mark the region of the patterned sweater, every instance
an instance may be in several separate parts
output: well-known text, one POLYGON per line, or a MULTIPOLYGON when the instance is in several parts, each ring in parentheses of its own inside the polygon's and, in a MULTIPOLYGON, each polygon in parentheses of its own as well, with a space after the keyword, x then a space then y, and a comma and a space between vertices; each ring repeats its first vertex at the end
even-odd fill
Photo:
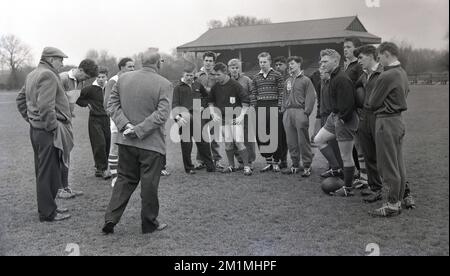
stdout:
POLYGON ((282 102, 282 98, 284 87, 284 77, 278 72, 273 69, 271 69, 265 78, 262 72, 258 73, 253 79, 253 85, 251 95, 251 103, 253 106, 257 106, 258 102, 265 101, 275 101, 278 103, 277 107, 281 108, 282 102))

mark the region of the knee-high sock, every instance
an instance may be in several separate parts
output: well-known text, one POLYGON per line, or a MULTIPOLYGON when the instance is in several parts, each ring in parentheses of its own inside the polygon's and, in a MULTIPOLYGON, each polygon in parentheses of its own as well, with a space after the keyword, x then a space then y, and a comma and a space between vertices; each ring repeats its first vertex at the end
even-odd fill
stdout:
POLYGON ((353 183, 354 175, 355 171, 355 167, 354 166, 352 167, 344 167, 343 173, 344 175, 344 182, 346 187, 351 187, 353 183))
POLYGON ((333 170, 336 170, 340 168, 339 163, 334 152, 333 148, 329 145, 328 145, 324 148, 320 149, 321 152, 328 161, 330 165, 333 170))
POLYGON ((359 172, 361 169, 358 157, 358 150, 357 152, 356 147, 353 147, 353 149, 352 154, 356 169, 358 169, 359 172))
POLYGON ((234 168, 235 167, 235 163, 234 156, 235 151, 234 149, 232 150, 226 150, 226 154, 228 159, 229 165, 230 166, 234 168))
POLYGON ((366 164, 363 155, 359 155, 358 157, 360 166, 360 178, 367 181, 368 179, 366 164))
POLYGON ((110 169, 111 174, 113 178, 117 177, 118 171, 117 173, 118 165, 118 156, 116 155, 112 155, 110 154, 108 158, 108 165, 110 169))
POLYGON ((239 150, 239 155, 241 156, 243 163, 245 167, 249 166, 249 158, 247 149, 245 149, 240 151, 239 150))

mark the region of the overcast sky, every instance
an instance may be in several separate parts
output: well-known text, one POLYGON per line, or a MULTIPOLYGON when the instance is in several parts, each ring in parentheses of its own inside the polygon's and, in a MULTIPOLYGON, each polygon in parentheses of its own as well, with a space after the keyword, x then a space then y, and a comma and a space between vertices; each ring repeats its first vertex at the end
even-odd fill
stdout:
POLYGON ((358 15, 368 31, 387 40, 394 38, 399 41, 405 40, 417 47, 442 49, 449 44, 445 36, 448 31, 449 13, 449 0, 379 0, 380 8, 370 8, 366 6, 366 0, 209 0, 35 0, 0 0, 2 11, 0 18, 0 34, 13 33, 33 49, 34 63, 38 59, 43 47, 48 46, 60 47, 69 57, 65 64, 76 64, 83 58, 89 49, 105 49, 117 57, 129 56, 142 51, 148 47, 158 47, 163 51, 169 53, 178 46, 194 40, 207 30, 207 22, 212 19, 224 20, 228 17, 239 14, 271 19, 274 22, 296 21, 312 19, 358 15))

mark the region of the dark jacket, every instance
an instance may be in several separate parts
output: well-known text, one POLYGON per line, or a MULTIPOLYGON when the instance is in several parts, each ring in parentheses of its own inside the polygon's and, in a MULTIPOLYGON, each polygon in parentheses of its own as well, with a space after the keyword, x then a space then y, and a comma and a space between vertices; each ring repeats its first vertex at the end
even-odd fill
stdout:
POLYGON ((388 115, 399 114, 402 112, 407 110, 407 105, 406 98, 409 92, 409 83, 407 75, 403 68, 399 65, 395 65, 397 66, 385 67, 383 72, 380 74, 373 90, 369 97, 367 105, 368 109, 372 110, 377 115, 388 115))
POLYGON ((369 111, 369 106, 368 104, 369 98, 371 94, 374 89, 379 76, 384 71, 383 67, 380 63, 377 68, 370 76, 365 72, 361 76, 356 85, 357 89, 362 88, 364 93, 363 100, 363 108, 365 111, 369 111))
POLYGON ((86 87, 81 90, 80 96, 76 102, 79 106, 84 107, 90 106, 90 116, 107 116, 107 114, 103 104, 104 104, 104 92, 103 88, 99 86, 94 81, 94 84, 86 87))
POLYGON ((118 144, 123 145, 130 146, 159 153, 165 155, 166 150, 165 139, 165 124, 170 114, 173 87, 171 83, 156 72, 155 68, 149 67, 144 67, 143 69, 122 74, 113 88, 108 105, 107 111, 118 128, 122 132, 128 123, 133 124, 137 138, 127 138, 122 135, 118 136, 118 144))
POLYGON ((317 100, 317 107, 316 118, 319 119, 321 118, 320 111, 319 113, 320 108, 321 94, 321 83, 320 72, 317 70, 310 76, 309 77, 313 84, 316 92, 317 100))
POLYGON ((333 113, 337 114, 344 122, 350 121, 355 110, 355 89, 353 83, 346 73, 340 68, 342 67, 338 67, 331 73, 330 80, 330 90, 331 105, 333 113))
POLYGON ((322 80, 321 83, 320 100, 320 105, 317 112, 318 116, 317 118, 322 118, 327 117, 332 113, 332 109, 330 92, 329 88, 330 84, 330 80, 322 80))
POLYGON ((363 71, 361 66, 358 62, 358 60, 355 60, 349 64, 345 70, 346 75, 347 74, 354 84, 356 84, 359 79, 364 72, 363 71))
POLYGON ((193 100, 196 99, 201 100, 201 106, 205 108, 207 107, 208 94, 205 88, 199 81, 196 81, 190 86, 181 80, 174 88, 172 105, 172 109, 179 107, 183 107, 187 109, 192 113, 193 111, 193 100))

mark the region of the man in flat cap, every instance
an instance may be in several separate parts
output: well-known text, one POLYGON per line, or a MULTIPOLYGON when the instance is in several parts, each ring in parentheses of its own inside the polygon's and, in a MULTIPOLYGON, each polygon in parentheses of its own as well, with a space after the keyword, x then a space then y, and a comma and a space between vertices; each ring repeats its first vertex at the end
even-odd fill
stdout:
POLYGON ((114 86, 107 107, 107 111, 117 126, 120 133, 117 143, 119 148, 118 178, 114 186, 112 196, 105 217, 105 224, 102 230, 104 234, 112 234, 124 211, 130 198, 140 181, 142 206, 141 212, 142 228, 143 234, 164 229, 168 224, 159 223, 157 219, 159 212, 158 189, 160 178, 160 173, 163 166, 163 158, 166 153, 165 138, 165 124, 169 116, 173 90, 172 83, 158 74, 161 63, 161 58, 158 52, 148 50, 142 56, 142 70, 123 73, 114 86))
POLYGON ((68 57, 61 50, 51 47, 46 47, 43 52, 38 67, 27 76, 24 86, 19 93, 16 100, 18 109, 22 116, 30 125, 30 138, 34 153, 37 197, 39 217, 40 221, 60 221, 70 218, 67 209, 57 207, 55 200, 58 190, 61 186, 63 178, 62 171, 69 166, 69 153, 73 147, 73 136, 69 103, 57 71, 63 66, 63 59, 68 57))

